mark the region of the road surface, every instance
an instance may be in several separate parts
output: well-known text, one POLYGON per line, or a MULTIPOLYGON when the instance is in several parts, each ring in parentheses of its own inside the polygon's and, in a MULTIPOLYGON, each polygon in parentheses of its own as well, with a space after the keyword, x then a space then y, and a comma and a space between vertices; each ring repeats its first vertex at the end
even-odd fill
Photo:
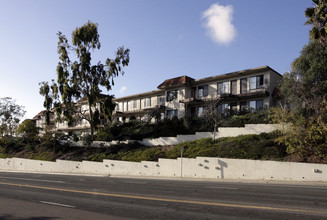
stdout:
POLYGON ((214 181, 194 181, 132 178, 99 177, 68 175, 55 175, 8 172, 0 172, 0 220, 23 219, 29 220, 54 219, 327 219, 327 184, 296 184, 262 183, 245 183, 214 181))

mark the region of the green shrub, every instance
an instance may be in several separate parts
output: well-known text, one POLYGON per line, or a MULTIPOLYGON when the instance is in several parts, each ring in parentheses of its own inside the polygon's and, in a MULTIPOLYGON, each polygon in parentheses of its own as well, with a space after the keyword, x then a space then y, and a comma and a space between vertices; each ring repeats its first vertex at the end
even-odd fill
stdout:
POLYGON ((23 148, 27 151, 33 151, 34 150, 34 146, 32 145, 27 145, 23 148))
POLYGON ((93 140, 93 136, 91 135, 87 135, 89 134, 82 136, 83 144, 86 146, 90 146, 92 144, 93 140))
POLYGON ((259 135, 247 135, 235 137, 222 138, 217 140, 215 144, 211 138, 203 139, 195 141, 190 142, 186 142, 175 146, 171 151, 167 151, 165 154, 167 158, 175 158, 180 157, 181 153, 181 147, 184 146, 184 157, 194 158, 198 156, 213 157, 229 158, 250 159, 281 159, 286 156, 286 150, 285 146, 278 145, 274 141, 276 137, 276 133, 270 133, 268 134, 264 133, 259 135))

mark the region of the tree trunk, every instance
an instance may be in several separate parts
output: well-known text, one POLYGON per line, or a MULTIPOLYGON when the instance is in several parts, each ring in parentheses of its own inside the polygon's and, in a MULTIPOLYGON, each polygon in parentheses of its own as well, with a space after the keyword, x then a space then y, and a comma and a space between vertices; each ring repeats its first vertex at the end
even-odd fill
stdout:
POLYGON ((90 103, 89 104, 89 110, 90 118, 89 122, 90 126, 90 132, 93 140, 94 129, 93 126, 93 114, 92 109, 90 103))
POLYGON ((214 123, 214 143, 216 143, 216 135, 217 127, 217 123, 214 123))

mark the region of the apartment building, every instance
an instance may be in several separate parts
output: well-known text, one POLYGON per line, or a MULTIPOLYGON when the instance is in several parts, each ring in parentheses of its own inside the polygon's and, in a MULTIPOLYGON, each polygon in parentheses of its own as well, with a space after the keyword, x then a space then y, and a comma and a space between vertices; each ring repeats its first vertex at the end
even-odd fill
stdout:
MULTIPOLYGON (((127 122, 131 120, 137 120, 150 122, 154 122, 157 120, 170 119, 176 116, 179 118, 197 116, 202 116, 207 106, 212 103, 217 104, 217 111, 224 112, 232 110, 241 110, 245 109, 252 110, 267 108, 275 104, 275 88, 282 75, 277 72, 268 66, 255 68, 249 69, 198 79, 194 79, 188 76, 182 76, 166 80, 158 86, 156 90, 114 99, 116 107, 113 113, 114 118, 122 122, 127 122)), ((90 131, 90 124, 85 118, 89 113, 89 107, 86 99, 84 98, 75 103, 76 111, 73 124, 69 126, 65 120, 60 122, 56 121, 55 113, 55 109, 52 109, 50 116, 51 123, 48 129, 53 132, 58 131, 66 133, 73 132, 79 132, 81 133, 90 131)), ((42 111, 33 118, 37 126, 44 130, 46 126, 45 111, 42 111)), ((101 105, 100 101, 92 111, 99 110, 101 124, 105 124, 105 119, 101 111, 101 105)), ((107 95, 101 95, 105 98, 107 95)))
POLYGON ((198 79, 194 79, 188 76, 182 76, 166 80, 157 87, 159 89, 152 91, 128 96, 114 99, 116 106, 114 114, 119 121, 126 122, 133 120, 154 121, 160 119, 176 117, 181 118, 187 116, 202 116, 209 103, 216 102, 218 111, 224 112, 232 110, 241 110, 245 109, 254 110, 264 108, 268 108, 275 104, 275 88, 282 75, 277 72, 268 66, 264 66, 256 68, 249 69, 198 79))
MULTIPOLYGON (((44 110, 39 113, 32 119, 35 123, 37 127, 41 129, 40 133, 44 133, 47 126, 48 131, 53 132, 62 132, 68 134, 71 132, 78 132, 80 133, 89 132, 90 128, 89 122, 85 119, 89 117, 89 107, 88 102, 86 98, 83 98, 79 100, 74 104, 74 110, 73 121, 71 125, 68 125, 68 122, 64 120, 60 121, 56 120, 56 111, 54 107, 50 113, 50 124, 46 126, 46 111, 44 110)), ((95 112, 96 110, 99 111, 100 117, 100 122, 103 126, 106 120, 102 113, 101 104, 99 101, 94 108, 93 106, 91 111, 95 112)), ((101 95, 102 98, 107 96, 105 95, 101 95)), ((61 116, 63 119, 63 114, 61 116)), ((64 106, 63 107, 64 110, 64 106)))

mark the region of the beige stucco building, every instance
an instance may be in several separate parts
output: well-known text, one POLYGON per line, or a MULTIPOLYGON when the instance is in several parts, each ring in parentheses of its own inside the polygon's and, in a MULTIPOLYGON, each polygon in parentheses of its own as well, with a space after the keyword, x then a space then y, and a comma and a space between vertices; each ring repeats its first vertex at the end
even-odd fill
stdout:
MULTIPOLYGON (((224 112, 233 110, 237 111, 245 109, 253 110, 272 107, 275 103, 276 86, 282 75, 277 72, 268 66, 265 66, 256 68, 249 69, 198 79, 194 79, 187 76, 182 76, 166 80, 157 87, 159 89, 152 91, 113 99, 116 105, 113 115, 115 119, 123 122, 127 122, 131 120, 138 120, 152 122, 164 119, 170 119, 175 116, 179 118, 197 116, 202 116, 208 104, 215 103, 218 111, 224 112)), ((66 121, 56 122, 54 109, 50 115, 51 125, 47 128, 52 131, 59 131, 67 133, 72 131, 85 132, 89 131, 90 125, 85 116, 89 115, 89 107, 86 99, 81 99, 75 105, 77 111, 73 124, 69 126, 66 121)), ((32 119, 36 122, 37 127, 45 129, 45 111, 42 111, 32 119)), ((101 103, 97 103, 93 111, 98 110, 101 117, 101 103)), ((105 121, 104 116, 100 120, 105 121)))
POLYGON ((138 120, 151 121, 155 121, 155 115, 158 119, 171 118, 175 116, 179 118, 187 116, 201 116, 209 103, 217 102, 217 111, 241 110, 246 109, 252 110, 264 108, 268 108, 276 103, 274 95, 276 86, 282 75, 277 72, 268 66, 263 66, 257 68, 249 69, 198 79, 194 79, 187 76, 183 76, 165 80, 162 84, 159 85, 157 90, 114 99, 117 105, 114 114, 119 121, 126 122, 134 119, 138 120))
MULTIPOLYGON (((75 114, 74 112, 73 119, 74 119, 71 125, 68 125, 67 121, 63 120, 56 120, 56 113, 54 107, 50 112, 50 124, 46 126, 46 111, 44 110, 37 114, 32 120, 35 121, 36 127, 41 128, 40 133, 44 133, 46 129, 51 132, 62 132, 68 134, 71 132, 86 133, 90 132, 90 124, 88 120, 89 116, 89 107, 88 102, 86 98, 82 98, 74 104, 75 114)), ((96 103, 95 107, 92 107, 93 114, 97 110, 100 115, 100 122, 103 126, 105 120, 101 107, 101 103, 96 103)), ((63 119, 63 112, 61 116, 63 119)), ((101 95, 104 97, 106 95, 101 95)))

